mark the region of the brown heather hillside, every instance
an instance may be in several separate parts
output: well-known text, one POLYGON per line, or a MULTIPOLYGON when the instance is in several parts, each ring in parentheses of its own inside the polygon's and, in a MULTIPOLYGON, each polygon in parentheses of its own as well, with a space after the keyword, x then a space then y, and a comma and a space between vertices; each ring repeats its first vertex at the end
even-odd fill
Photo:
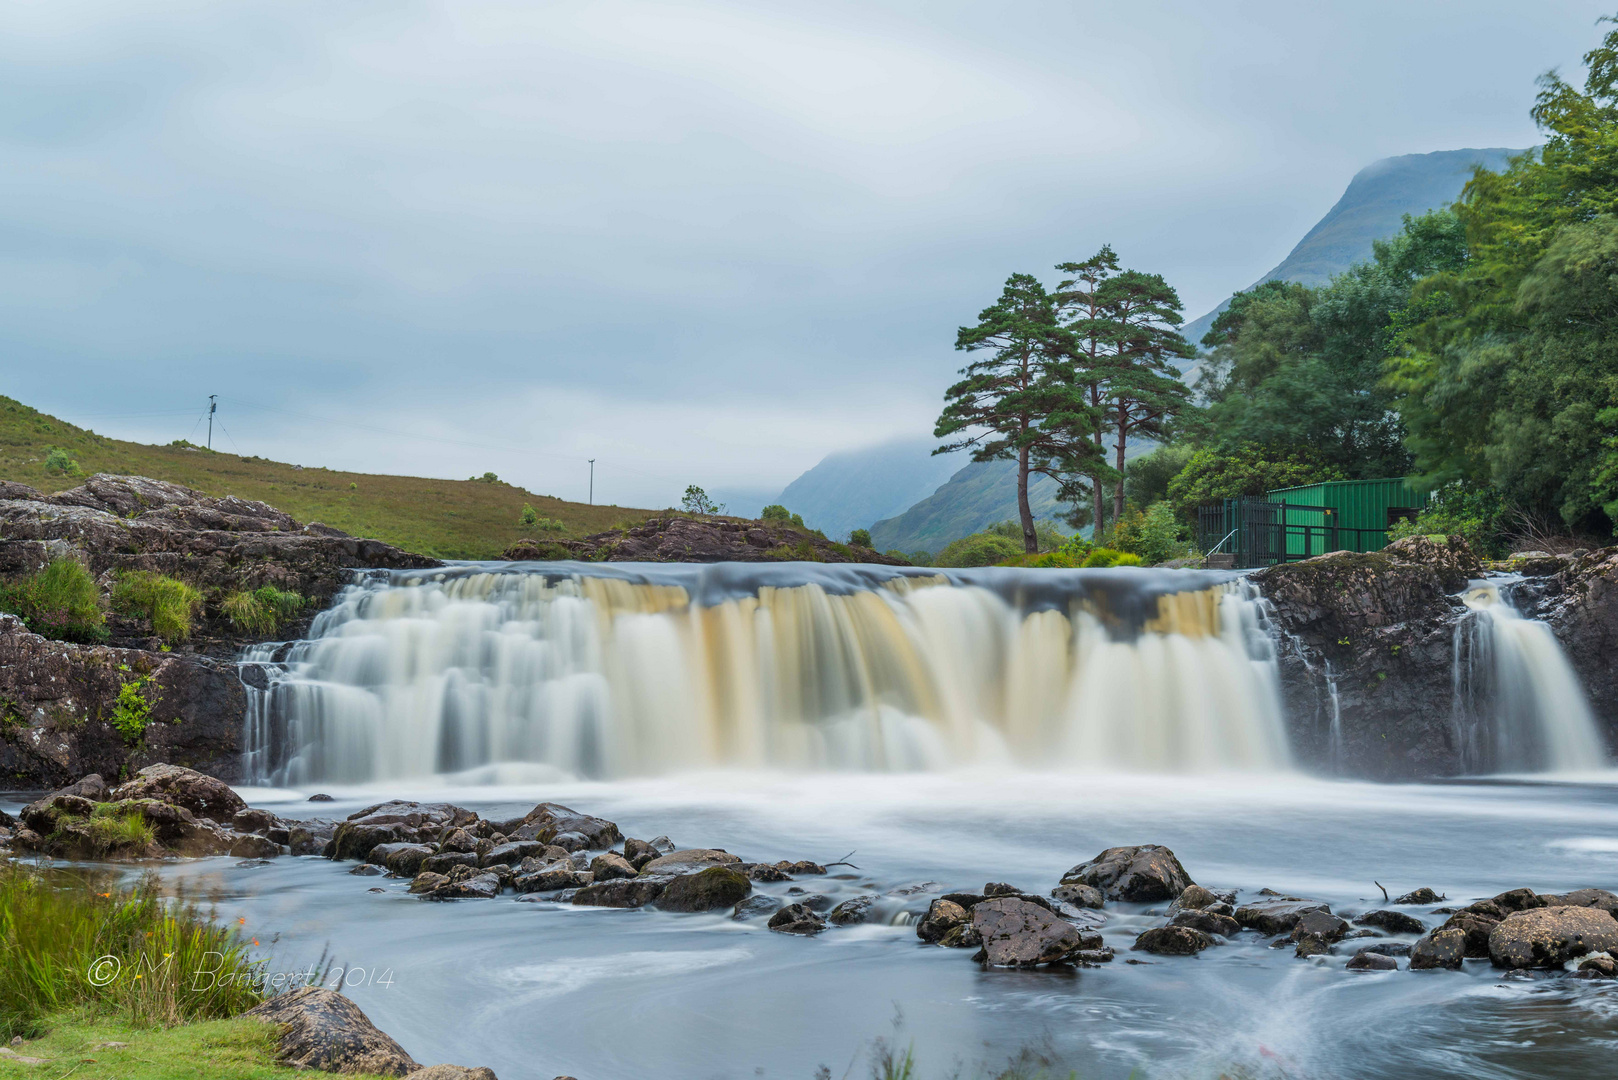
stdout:
POLYGON ((463 481, 346 472, 314 467, 301 468, 260 458, 181 446, 153 446, 107 438, 47 415, 0 395, 0 479, 24 483, 47 493, 78 486, 86 476, 99 472, 145 476, 186 485, 213 496, 233 495, 265 502, 304 522, 318 521, 359 537, 375 538, 416 553, 451 559, 496 558, 519 538, 576 539, 613 528, 630 527, 648 518, 649 511, 609 506, 588 506, 533 493, 503 482, 463 481), (518 524, 525 503, 532 506, 539 516, 562 522, 562 531, 550 531, 518 524), (47 469, 47 457, 55 447, 66 451, 80 465, 77 475, 47 469))

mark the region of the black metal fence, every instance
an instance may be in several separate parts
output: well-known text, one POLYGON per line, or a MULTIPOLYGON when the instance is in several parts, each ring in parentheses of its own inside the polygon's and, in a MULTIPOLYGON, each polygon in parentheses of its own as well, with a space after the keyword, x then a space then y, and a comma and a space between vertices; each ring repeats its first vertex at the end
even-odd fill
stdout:
POLYGON ((1387 530, 1344 527, 1337 524, 1339 514, 1337 508, 1300 505, 1248 497, 1205 503, 1198 507, 1197 542, 1201 554, 1231 556, 1235 568, 1253 568, 1302 559, 1339 550, 1372 551, 1387 545, 1387 530), (1299 522, 1292 520, 1297 514, 1319 515, 1319 520, 1299 522))

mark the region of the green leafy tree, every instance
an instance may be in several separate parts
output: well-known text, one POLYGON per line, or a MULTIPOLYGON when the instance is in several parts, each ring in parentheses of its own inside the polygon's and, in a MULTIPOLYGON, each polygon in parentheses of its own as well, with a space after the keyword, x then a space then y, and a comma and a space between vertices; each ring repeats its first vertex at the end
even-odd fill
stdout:
POLYGON ((858 528, 851 531, 849 538, 849 544, 857 547, 870 548, 872 544, 871 536, 868 530, 862 528, 858 528))
POLYGON ((961 370, 962 379, 945 391, 946 404, 935 427, 935 437, 952 440, 935 450, 934 454, 969 449, 975 462, 1010 458, 1017 462, 1017 498, 1025 552, 1037 553, 1038 539, 1028 496, 1029 476, 1036 473, 1050 476, 1066 487, 1073 477, 1089 474, 1098 450, 1088 437, 1096 419, 1082 388, 1073 381, 1068 336, 1057 324, 1052 298, 1038 280, 1025 273, 1010 276, 998 301, 980 313, 976 326, 959 328, 956 349, 986 354, 961 370))
POLYGON ((1167 485, 1167 494, 1185 518, 1188 509, 1204 502, 1245 496, 1261 497, 1273 490, 1344 479, 1336 468, 1305 457, 1277 454, 1265 447, 1248 444, 1230 450, 1203 448, 1192 454, 1183 468, 1167 485))
POLYGON ((1161 276, 1130 270, 1108 279, 1096 290, 1117 321, 1117 340, 1106 366, 1107 418, 1115 438, 1113 519, 1122 517, 1125 500, 1124 478, 1127 446, 1131 438, 1152 438, 1166 441, 1175 422, 1190 409, 1190 394, 1170 359, 1188 359, 1196 350, 1179 334, 1181 304, 1177 293, 1161 276))
MULTIPOLYGON (((1120 262, 1110 245, 1104 245, 1098 253, 1086 261, 1057 264, 1057 270, 1068 276, 1059 283, 1053 297, 1059 323, 1067 332, 1070 364, 1069 379, 1082 388, 1094 454, 1089 458, 1089 517, 1096 536, 1101 536, 1105 526, 1104 483, 1114 479, 1105 459, 1103 421, 1107 406, 1108 365, 1122 338, 1122 327, 1103 286, 1120 272, 1120 262)), ((1073 523, 1076 528, 1083 525, 1077 512, 1073 523)))
POLYGON ((539 519, 538 513, 531 505, 525 503, 523 508, 519 516, 519 524, 523 526, 532 526, 536 525, 539 519))
POLYGON ((716 515, 724 513, 725 505, 713 502, 700 486, 694 484, 688 486, 682 498, 682 508, 689 513, 701 515, 716 515))

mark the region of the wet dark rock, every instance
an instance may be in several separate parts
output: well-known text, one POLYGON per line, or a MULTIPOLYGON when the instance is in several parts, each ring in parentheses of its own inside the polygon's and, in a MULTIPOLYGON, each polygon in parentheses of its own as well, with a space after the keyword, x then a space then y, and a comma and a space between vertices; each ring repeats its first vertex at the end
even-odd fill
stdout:
POLYGON ((1397 897, 1393 902, 1400 905, 1426 905, 1438 902, 1443 898, 1430 888, 1423 887, 1397 897))
POLYGON ((1405 913, 1388 910, 1373 910, 1362 915, 1354 920, 1355 925, 1378 927, 1391 933, 1414 934, 1424 933, 1428 927, 1420 920, 1405 913))
POLYGON ((166 764, 155 764, 140 770, 134 778, 110 791, 107 801, 138 799, 152 799, 187 809, 198 818, 207 818, 217 823, 229 822, 237 813, 249 809, 244 800, 224 781, 189 768, 166 764))
POLYGON ((1171 921, 1171 925, 1191 928, 1210 935, 1233 936, 1243 928, 1234 918, 1209 911, 1197 910, 1185 910, 1176 914, 1171 921))
POLYGON ((661 853, 648 842, 631 838, 626 838, 623 845, 623 856, 637 872, 648 862, 657 857, 661 853))
POLYGON ((1237 906, 1233 917, 1240 925, 1266 935, 1290 934, 1304 914, 1315 912, 1329 912, 1329 906, 1318 901, 1278 899, 1237 906))
POLYGON ((449 879, 447 875, 426 871, 416 874, 409 888, 409 893, 418 894, 429 892, 448 883, 449 879))
POLYGON ((801 875, 823 875, 827 873, 826 867, 808 860, 788 861, 784 860, 776 863, 774 867, 788 874, 801 875))
POLYGON ((496 874, 488 872, 473 872, 460 877, 452 873, 446 882, 422 894, 426 900, 494 899, 502 891, 502 883, 496 874))
POLYGON ((1052 898, 1083 908, 1100 909, 1104 905, 1105 897, 1101 890, 1093 886, 1080 883, 1058 885, 1050 894, 1052 898))
POLYGON ((1142 903, 1173 900, 1193 883, 1171 850, 1159 845, 1108 848, 1093 859, 1072 868, 1061 878, 1061 884, 1086 884, 1100 889, 1108 899, 1142 903))
POLYGON ((742 861, 738 856, 716 849, 682 849, 660 856, 641 866, 640 873, 648 875, 691 873, 711 866, 736 864, 742 861))
POLYGON ((464 828, 456 827, 451 827, 439 838, 438 849, 440 853, 476 853, 478 838, 464 828))
POLYGON ((868 920, 872 906, 878 898, 874 893, 855 897, 837 904, 829 913, 827 917, 831 923, 841 925, 852 925, 862 923, 868 920))
POLYGON ((1467 911, 1460 911, 1449 917, 1441 928, 1459 931, 1465 935, 1464 955, 1469 958, 1487 958, 1489 954, 1489 936, 1501 919, 1467 911))
POLYGON ((310 796, 306 801, 313 802, 330 802, 334 801, 333 797, 328 794, 321 793, 317 793, 310 796))
POLYGON ((1494 966, 1506 968, 1552 968, 1589 953, 1618 951, 1618 919, 1598 908, 1562 906, 1521 910, 1512 914, 1495 926, 1489 936, 1489 956, 1494 966))
POLYGON ((773 883, 790 881, 794 880, 790 875, 772 865, 766 864, 754 864, 748 867, 747 874, 752 881, 763 883, 773 883))
POLYGON ((536 840, 548 844, 554 843, 571 851, 607 849, 624 839, 616 824, 606 820, 579 813, 559 804, 541 803, 524 817, 522 823, 508 832, 508 840, 536 840))
POLYGON ((983 944, 981 934, 971 923, 962 923, 950 928, 938 942, 940 946, 948 948, 980 948, 983 944))
POLYGON ((755 894, 744 899, 737 904, 731 917, 740 922, 769 916, 785 907, 779 898, 763 894, 755 894))
POLYGON ((538 841, 509 841, 496 845, 480 857, 479 864, 485 867, 497 864, 518 865, 526 858, 545 855, 548 845, 538 841))
POLYGON ((580 888, 571 901, 574 905, 627 908, 641 907, 656 900, 667 886, 669 878, 640 876, 635 878, 593 883, 580 888))
POLYGON ((419 865, 420 869, 434 872, 447 874, 456 867, 477 868, 479 859, 474 852, 451 852, 442 852, 425 857, 419 865))
MULTIPOLYGON (((989 898, 974 906, 971 913, 971 924, 982 939, 985 962, 992 966, 1034 966, 1059 962, 1085 946, 1085 937, 1076 927, 1040 906, 1020 897, 989 898)), ((1100 935, 1092 935, 1098 945, 1100 935)))
POLYGON ((656 905, 666 911, 687 912, 701 912, 734 906, 751 893, 752 886, 746 875, 728 866, 712 866, 696 873, 684 874, 673 878, 657 898, 656 905))
POLYGON ((237 832, 268 836, 270 830, 281 824, 277 818, 268 811, 249 807, 239 811, 230 818, 228 825, 237 832))
POLYGON ((317 987, 305 987, 274 997, 241 1015, 281 1026, 277 1058, 283 1063, 299 1069, 314 1069, 327 1072, 360 1073, 398 1077, 417 1072, 421 1068, 395 1041, 375 1027, 355 1003, 337 992, 317 987))
POLYGON ((967 908, 952 900, 945 898, 940 898, 932 901, 925 915, 916 924, 917 936, 923 941, 936 943, 941 940, 948 931, 968 921, 970 917, 967 908))
POLYGON ((985 884, 983 891, 984 898, 994 898, 1006 896, 1019 896, 1023 895, 1023 890, 1007 883, 990 882, 985 884))
POLYGON ((231 841, 227 853, 233 857, 243 859, 264 860, 276 858, 281 854, 280 846, 267 838, 250 834, 242 834, 231 841))
POLYGON ((1214 944, 1214 939, 1203 931, 1183 925, 1170 925, 1146 930, 1138 936, 1133 946, 1137 950, 1163 955, 1193 955, 1214 944))
POLYGON ((769 919, 767 926, 771 931, 808 936, 820 933, 826 929, 828 924, 820 915, 803 904, 791 904, 779 910, 769 919))
POLYGON ((613 879, 634 877, 638 872, 623 855, 612 852, 608 852, 591 859, 590 869, 594 876, 594 880, 599 882, 613 879))
POLYGON ((943 894, 942 899, 950 901, 969 911, 978 903, 982 902, 986 897, 980 893, 952 892, 943 894))
POLYGON ((588 871, 577 871, 568 866, 542 868, 532 873, 518 874, 513 877, 511 885, 514 891, 519 893, 550 892, 566 889, 581 888, 593 883, 593 875, 588 871))
POLYGON ((353 876, 380 876, 385 872, 382 868, 376 865, 368 863, 363 863, 355 866, 348 870, 347 873, 353 876))
POLYGON ((669 854, 677 850, 677 846, 665 835, 660 835, 647 842, 650 848, 659 855, 665 854, 669 854))
POLYGON ((320 855, 327 844, 331 842, 335 827, 334 823, 306 821, 289 828, 288 850, 295 856, 309 856, 320 855))
POLYGON ((1581 973, 1592 973, 1600 977, 1609 978, 1618 977, 1618 963, 1612 955, 1603 953, 1588 957, 1580 962, 1577 970, 1581 973))
POLYGON ((1362 950, 1349 960, 1346 966, 1346 970, 1358 970, 1389 971, 1398 969, 1398 962, 1391 956, 1368 950, 1362 950))
POLYGON ((1207 909, 1221 902, 1220 897, 1205 887, 1193 884, 1184 889, 1174 900, 1170 908, 1170 913, 1207 909))
POLYGON ((1460 930, 1451 928, 1441 928, 1426 935, 1411 946, 1410 970, 1443 969, 1459 969, 1466 955, 1466 933, 1460 930))
POLYGON ((1405 942, 1380 941, 1370 945, 1362 947, 1357 951, 1363 953, 1367 952, 1390 956, 1410 956, 1412 949, 1412 944, 1405 942))
POLYGON ((1292 940, 1301 942, 1306 938, 1315 938, 1326 944, 1331 944, 1342 940, 1349 929, 1349 924, 1344 920, 1323 909, 1301 913, 1290 934, 1292 940))
POLYGON ((1618 896, 1606 890, 1597 888, 1582 888, 1563 894, 1541 894, 1540 898, 1545 902, 1546 906, 1559 906, 1592 907, 1612 913, 1618 912, 1618 896))
POLYGON ((1545 901, 1529 888, 1519 888, 1499 894, 1489 900, 1505 914, 1545 907, 1545 901))

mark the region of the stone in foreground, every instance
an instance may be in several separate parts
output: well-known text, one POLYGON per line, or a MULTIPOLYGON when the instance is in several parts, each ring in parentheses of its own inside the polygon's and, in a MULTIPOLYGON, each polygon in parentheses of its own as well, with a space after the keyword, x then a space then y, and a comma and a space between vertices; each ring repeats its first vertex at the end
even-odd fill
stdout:
POLYGON ((1424 933, 1427 928, 1425 923, 1418 919, 1405 913, 1388 910, 1373 910, 1355 919, 1355 925, 1377 927, 1392 933, 1419 934, 1424 933))
POLYGON ((486 1069, 459 1074, 426 1072, 390 1037, 375 1027, 357 1005, 343 995, 320 987, 305 987, 273 998, 242 1015, 282 1026, 277 1057, 284 1063, 298 1069, 312 1069, 345 1074, 363 1073, 386 1076, 467 1076, 487 1080, 494 1075, 486 1069))
POLYGON ((752 885, 746 875, 727 866, 712 866, 699 872, 679 876, 670 881, 656 901, 658 907, 668 911, 683 912, 700 912, 732 907, 751 894, 752 885))
POLYGON ((1452 928, 1445 929, 1441 928, 1423 937, 1411 947, 1410 970, 1443 969, 1459 970, 1466 955, 1466 932, 1452 928))
MULTIPOLYGON (((978 932, 983 944, 982 958, 988 965, 1023 967, 1062 962, 1087 945, 1084 937, 1076 927, 1038 905, 1015 896, 982 901, 972 908, 971 925, 978 932)), ((1092 935, 1098 945, 1100 935, 1092 935)))
POLYGON ((1393 957, 1367 950, 1357 953, 1346 965, 1346 970, 1392 971, 1398 969, 1398 963, 1393 957))
POLYGON ((767 925, 771 931, 808 936, 815 935, 826 929, 828 925, 820 915, 804 904, 798 903, 783 908, 770 918, 767 925))
POLYGON ((1489 932, 1489 957, 1495 966, 1514 969, 1559 967, 1569 960, 1591 953, 1618 951, 1618 919, 1599 908, 1561 906, 1522 910, 1509 915, 1489 932))
POLYGON ((1138 936, 1132 948, 1156 954, 1180 956, 1193 955, 1214 944, 1214 938, 1202 931, 1180 924, 1148 929, 1138 936))
POLYGON ((932 901, 925 915, 917 922, 917 936, 924 941, 934 943, 938 942, 951 930, 967 922, 970 916, 966 907, 950 899, 940 898, 932 901))
POLYGON ((1108 848, 1093 859, 1072 868, 1061 878, 1061 884, 1085 884, 1100 889, 1108 899, 1144 903, 1174 900, 1194 883, 1171 850, 1159 845, 1108 848))

